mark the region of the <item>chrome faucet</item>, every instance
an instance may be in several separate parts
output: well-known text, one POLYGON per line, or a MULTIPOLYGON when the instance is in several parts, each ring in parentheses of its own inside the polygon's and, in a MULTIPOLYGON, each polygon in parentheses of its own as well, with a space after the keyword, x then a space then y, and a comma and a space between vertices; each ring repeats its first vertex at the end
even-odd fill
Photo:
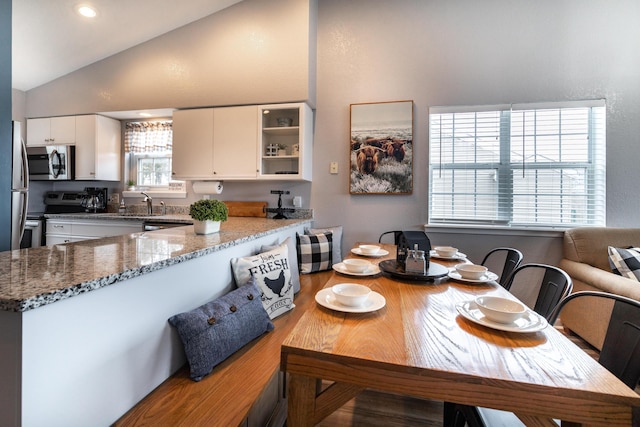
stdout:
POLYGON ((147 213, 148 215, 152 215, 153 211, 152 202, 153 199, 147 194, 144 192, 142 192, 140 193, 146 197, 143 200, 143 202, 146 202, 147 206, 147 213))

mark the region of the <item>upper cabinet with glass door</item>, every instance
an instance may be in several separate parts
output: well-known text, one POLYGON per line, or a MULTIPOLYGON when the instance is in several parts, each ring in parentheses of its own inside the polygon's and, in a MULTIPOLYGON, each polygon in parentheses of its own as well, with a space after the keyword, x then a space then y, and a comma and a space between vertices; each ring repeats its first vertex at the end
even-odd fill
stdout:
POLYGON ((258 110, 260 126, 259 139, 259 179, 272 180, 303 180, 312 181, 312 160, 313 118, 312 111, 308 105, 303 103, 286 104, 261 105, 258 110))

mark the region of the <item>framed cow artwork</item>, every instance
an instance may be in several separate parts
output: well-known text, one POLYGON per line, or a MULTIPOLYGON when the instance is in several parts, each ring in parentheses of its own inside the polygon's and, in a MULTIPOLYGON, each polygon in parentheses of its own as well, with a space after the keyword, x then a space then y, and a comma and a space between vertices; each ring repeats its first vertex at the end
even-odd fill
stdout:
POLYGON ((412 194, 413 188, 413 100, 375 103, 350 104, 350 194, 412 194))

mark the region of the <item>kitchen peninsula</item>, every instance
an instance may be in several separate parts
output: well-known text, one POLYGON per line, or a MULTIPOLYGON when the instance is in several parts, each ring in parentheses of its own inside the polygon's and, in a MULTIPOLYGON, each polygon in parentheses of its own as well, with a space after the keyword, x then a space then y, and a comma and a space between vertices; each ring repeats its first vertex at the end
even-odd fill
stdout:
POLYGON ((191 225, 155 231, 143 232, 66 244, 4 252, 0 253, 0 374, 3 386, 0 396, 0 424, 28 426, 51 425, 77 426, 110 424, 185 363, 181 342, 166 320, 171 316, 196 307, 233 289, 230 258, 257 253, 263 245, 270 245, 301 232, 312 223, 309 219, 275 220, 271 219, 230 217, 216 234, 196 236, 191 225))

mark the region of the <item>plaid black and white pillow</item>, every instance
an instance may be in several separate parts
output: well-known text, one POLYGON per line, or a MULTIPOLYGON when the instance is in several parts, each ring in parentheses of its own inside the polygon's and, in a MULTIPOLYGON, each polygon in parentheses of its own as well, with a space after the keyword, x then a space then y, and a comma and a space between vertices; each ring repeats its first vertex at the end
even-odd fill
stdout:
POLYGON ((309 234, 332 233, 332 243, 333 247, 332 256, 332 260, 334 264, 342 262, 341 245, 343 230, 343 226, 331 226, 333 227, 315 228, 310 228, 305 230, 305 234, 309 234))
POLYGON ((300 274, 306 274, 319 271, 327 270, 331 268, 333 264, 332 255, 333 249, 332 242, 333 238, 332 233, 307 234, 297 234, 297 251, 300 274))
POLYGON ((627 249, 608 246, 609 262, 613 273, 632 279, 640 281, 640 248, 635 247, 625 248, 627 249))

